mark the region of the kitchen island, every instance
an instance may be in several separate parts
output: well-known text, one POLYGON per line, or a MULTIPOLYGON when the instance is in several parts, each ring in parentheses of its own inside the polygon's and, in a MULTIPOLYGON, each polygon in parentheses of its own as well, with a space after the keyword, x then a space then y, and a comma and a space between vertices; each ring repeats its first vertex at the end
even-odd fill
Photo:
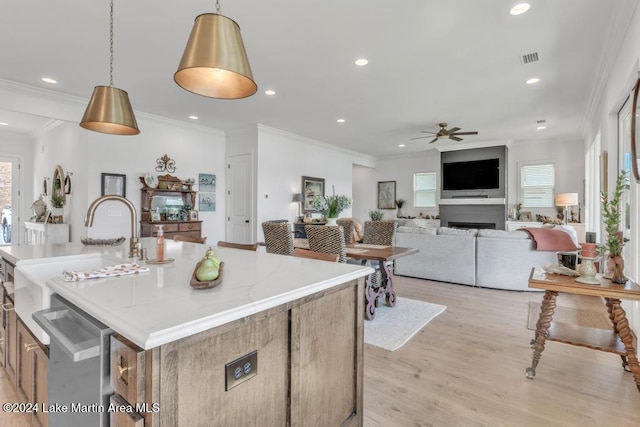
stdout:
MULTIPOLYGON (((250 251, 213 247, 225 265, 222 284, 212 289, 196 290, 188 285, 195 266, 209 246, 183 242, 165 241, 166 257, 175 259, 171 264, 147 265, 150 271, 134 275, 64 283, 58 274, 45 281, 50 289, 115 331, 111 339, 111 380, 116 392, 111 402, 130 404, 132 410, 110 415, 133 425, 163 426, 194 425, 259 425, 263 426, 302 425, 362 425, 363 278, 373 270, 367 267, 318 261, 250 251), (253 371, 246 381, 236 383, 228 375, 229 367, 246 356, 251 357, 253 371)), ((18 270, 25 266, 57 262, 52 249, 46 258, 21 259, 20 248, 0 252, 3 257, 13 258, 18 270)), ((95 252, 105 256, 117 256, 118 249, 82 248, 82 256, 95 252)), ((142 245, 152 251, 156 239, 142 239, 142 245)), ((65 256, 73 256, 71 245, 64 245, 65 256)))

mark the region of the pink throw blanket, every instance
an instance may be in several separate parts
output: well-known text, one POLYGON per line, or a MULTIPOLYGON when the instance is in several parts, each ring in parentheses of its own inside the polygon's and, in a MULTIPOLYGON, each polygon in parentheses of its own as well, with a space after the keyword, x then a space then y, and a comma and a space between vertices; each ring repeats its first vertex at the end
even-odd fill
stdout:
POLYGON ((531 237, 533 241, 535 250, 540 251, 573 251, 579 249, 574 243, 569 234, 562 231, 545 228, 520 228, 520 230, 527 232, 531 237))

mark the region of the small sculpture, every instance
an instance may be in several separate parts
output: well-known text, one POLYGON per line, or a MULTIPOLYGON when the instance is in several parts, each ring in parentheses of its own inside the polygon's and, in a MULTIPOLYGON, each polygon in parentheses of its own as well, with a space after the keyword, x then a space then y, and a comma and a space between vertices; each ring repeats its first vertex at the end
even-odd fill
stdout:
POLYGON ((31 207, 34 212, 34 216, 30 220, 37 222, 44 222, 47 215, 47 206, 42 197, 41 194, 38 199, 34 201, 31 207))

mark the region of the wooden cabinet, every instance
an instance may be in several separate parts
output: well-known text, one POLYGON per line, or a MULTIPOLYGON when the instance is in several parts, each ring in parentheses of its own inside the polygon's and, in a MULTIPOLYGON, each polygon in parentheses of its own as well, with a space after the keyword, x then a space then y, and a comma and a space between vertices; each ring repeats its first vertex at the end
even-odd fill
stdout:
POLYGON ((14 306, 13 283, 14 266, 10 263, 3 260, 4 268, 3 267, 4 277, 3 290, 2 311, 4 330, 4 366, 9 379, 15 386, 17 367, 16 335, 17 331, 17 317, 14 306))
MULTIPOLYGON (((41 344, 31 333, 21 320, 17 317, 16 347, 18 355, 16 384, 20 396, 25 402, 38 403, 46 406, 48 402, 47 381, 47 375, 48 357, 46 347, 41 344)), ((47 412, 35 411, 33 415, 32 425, 41 426, 47 426, 47 412)))
MULTIPOLYGON (((146 392, 146 386, 151 384, 151 378, 147 381, 146 356, 147 352, 119 335, 112 335, 110 341, 110 353, 111 383, 115 393, 110 399, 112 403, 123 407, 128 405, 134 408, 145 408, 146 398, 152 394, 146 392)), ((148 410, 141 413, 135 412, 119 412, 110 414, 111 426, 126 427, 132 426, 139 427, 152 424, 150 417, 152 413, 152 405, 148 404, 148 410)))
POLYGON ((196 237, 201 237, 201 221, 189 219, 190 210, 195 206, 196 198, 196 192, 191 190, 191 186, 177 178, 170 175, 158 176, 158 188, 148 187, 143 178, 140 179, 144 186, 141 190, 141 210, 140 237, 156 237, 158 225, 163 225, 165 238, 172 238, 177 234, 184 234, 196 237))

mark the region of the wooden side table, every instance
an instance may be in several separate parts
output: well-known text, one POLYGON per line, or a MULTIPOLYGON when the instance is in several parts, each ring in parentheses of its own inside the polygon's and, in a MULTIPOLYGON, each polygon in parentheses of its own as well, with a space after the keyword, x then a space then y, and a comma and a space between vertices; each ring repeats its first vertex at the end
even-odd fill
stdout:
POLYGON ((543 270, 534 268, 529 279, 529 287, 545 290, 534 338, 532 344, 534 349, 531 367, 527 368, 526 373, 527 378, 533 379, 544 348, 546 340, 555 341, 617 354, 621 356, 624 369, 632 373, 637 387, 640 392, 640 367, 634 345, 634 336, 629 327, 625 312, 621 305, 621 299, 640 300, 640 286, 629 279, 625 285, 611 283, 609 279, 601 279, 601 285, 584 284, 576 282, 574 277, 548 273, 543 270), (564 324, 552 324, 552 319, 556 304, 556 298, 559 293, 566 293, 604 298, 613 327, 610 331, 564 324))

